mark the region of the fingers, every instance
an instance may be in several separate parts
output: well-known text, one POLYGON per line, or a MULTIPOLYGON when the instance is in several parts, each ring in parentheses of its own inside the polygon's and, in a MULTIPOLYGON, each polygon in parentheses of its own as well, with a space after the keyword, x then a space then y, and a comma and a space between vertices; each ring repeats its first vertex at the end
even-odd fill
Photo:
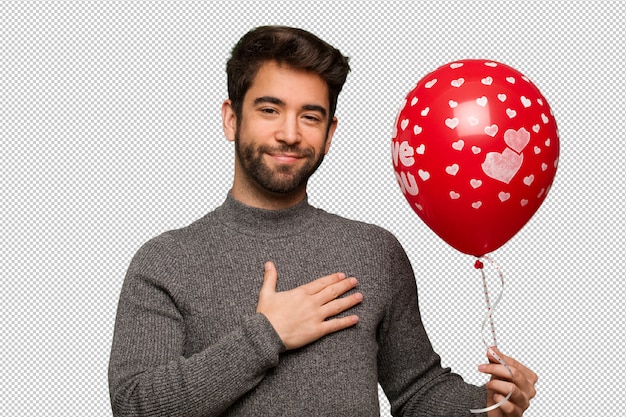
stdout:
MULTIPOLYGON (((538 377, 536 373, 513 358, 502 353, 495 347, 490 347, 505 363, 511 370, 515 376, 516 372, 520 374, 519 376, 525 379, 534 386, 538 381, 538 377)), ((494 375, 501 379, 510 379, 510 374, 505 368, 506 376, 502 377, 502 369, 497 367, 500 363, 495 356, 488 352, 487 355, 490 363, 494 364, 495 367, 489 368, 494 370, 499 369, 498 375, 494 375)))
POLYGON ((351 277, 349 278, 345 278, 335 283, 330 284, 325 288, 318 292, 315 296, 319 301, 320 306, 331 302, 357 286, 358 282, 356 278, 351 277))
POLYGON ((321 334, 325 335, 339 331, 347 328, 353 326, 358 323, 359 319, 357 315, 350 315, 350 316, 329 320, 322 322, 321 327, 321 334))
POLYGON ((347 277, 344 273, 339 272, 337 273, 331 274, 317 279, 313 281, 302 286, 302 287, 307 293, 311 295, 316 294, 332 285, 341 281, 347 277))
POLYGON ((498 357, 505 361, 508 365, 516 367, 520 366, 521 364, 513 358, 504 354, 498 350, 498 348, 494 346, 490 346, 487 352, 487 356, 490 363, 499 363, 498 357))
POLYGON ((323 317, 327 318, 335 316, 351 308, 360 303, 363 299, 363 295, 360 293, 356 293, 349 296, 334 299, 324 304, 321 308, 321 312, 323 317))
POLYGON ((500 406, 505 415, 522 415, 523 411, 529 408, 530 402, 534 395, 532 395, 526 390, 521 389, 520 387, 513 383, 495 379, 493 379, 486 384, 487 391, 491 397, 494 403, 498 403, 506 398, 507 395, 511 394, 508 400, 500 406))
POLYGON ((260 292, 260 296, 268 295, 276 292, 276 287, 277 283, 278 275, 275 265, 270 260, 264 264, 264 278, 262 286, 260 292))
POLYGON ((363 295, 359 293, 343 296, 346 292, 357 286, 356 278, 348 278, 342 273, 336 273, 315 280, 307 284, 285 291, 277 291, 278 272, 274 264, 268 261, 264 266, 264 276, 257 305, 257 312, 265 315, 274 328, 288 350, 298 348, 317 340, 326 335, 354 325, 360 320, 354 314, 343 317, 338 316, 362 301, 363 295))
POLYGON ((485 385, 493 399, 494 403, 500 402, 511 392, 509 400, 501 406, 501 410, 507 415, 519 415, 529 407, 531 399, 535 397, 536 393, 535 385, 538 379, 536 373, 509 356, 504 355, 492 346, 493 352, 489 351, 487 355, 490 363, 479 366, 479 371, 488 374, 492 376, 491 380, 485 385), (493 353, 499 356, 507 366, 500 364, 500 363, 493 353))
MULTIPOLYGON (((347 279, 344 273, 338 272, 317 279, 300 287, 304 291, 310 295, 319 295, 320 305, 325 304, 337 298, 357 285, 358 281, 353 276, 347 279)), ((264 264, 264 281, 260 292, 270 294, 276 292, 278 273, 273 262, 269 261, 264 264)))
POLYGON ((313 296, 317 299, 320 306, 324 306, 328 314, 326 317, 331 317, 353 306, 362 300, 362 295, 355 294, 356 298, 344 299, 338 303, 332 302, 344 294, 358 285, 357 279, 353 277, 346 278, 344 273, 338 272, 317 279, 300 287, 300 289, 313 296))
POLYGON ((497 379, 507 381, 512 381, 512 377, 511 374, 514 371, 514 368, 506 367, 499 364, 486 364, 479 366, 479 371, 483 373, 488 374, 497 379), (512 370, 510 374, 509 369, 512 370))

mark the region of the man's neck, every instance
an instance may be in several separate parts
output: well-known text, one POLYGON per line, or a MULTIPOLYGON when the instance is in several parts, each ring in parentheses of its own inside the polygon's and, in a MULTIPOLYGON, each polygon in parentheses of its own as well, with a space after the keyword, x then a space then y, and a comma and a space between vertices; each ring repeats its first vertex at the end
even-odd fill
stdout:
POLYGON ((306 196, 306 187, 300 188, 290 193, 279 193, 273 192, 263 189, 259 186, 255 186, 251 184, 243 184, 239 183, 235 180, 231 191, 233 198, 244 204, 252 207, 270 210, 280 210, 289 208, 301 202, 306 196))

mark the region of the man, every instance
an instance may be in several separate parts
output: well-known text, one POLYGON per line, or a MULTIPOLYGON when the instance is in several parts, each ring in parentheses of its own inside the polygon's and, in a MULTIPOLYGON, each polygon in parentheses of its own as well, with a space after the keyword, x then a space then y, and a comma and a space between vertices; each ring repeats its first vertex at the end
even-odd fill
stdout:
POLYGON ((260 27, 246 34, 234 48, 227 66, 229 98, 222 105, 223 130, 235 147, 234 184, 223 205, 187 227, 160 235, 143 246, 132 260, 120 295, 109 373, 112 407, 115 416, 371 416, 379 414, 377 383, 383 387, 396 416, 442 416, 469 415, 469 410, 498 402, 513 388, 510 400, 488 414, 520 416, 534 395, 535 373, 504 355, 513 375, 497 362, 479 368, 493 377, 486 387, 471 386, 440 365, 421 323, 413 272, 403 249, 391 234, 376 226, 344 219, 308 205, 306 183, 328 152, 337 124, 335 106, 350 67, 340 52, 306 31, 283 27, 260 27))

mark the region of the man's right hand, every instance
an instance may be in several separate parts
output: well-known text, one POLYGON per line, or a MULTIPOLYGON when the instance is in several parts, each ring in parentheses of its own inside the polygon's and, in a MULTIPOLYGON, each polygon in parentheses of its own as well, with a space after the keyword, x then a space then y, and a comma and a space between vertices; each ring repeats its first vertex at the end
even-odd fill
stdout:
POLYGON ((338 318, 328 319, 351 308, 362 301, 363 297, 361 293, 356 293, 346 297, 339 297, 357 285, 357 279, 352 277, 348 278, 342 273, 334 273, 288 291, 276 292, 276 287, 278 275, 275 265, 271 262, 265 262, 264 282, 260 291, 257 312, 264 314, 273 326, 281 339, 287 350, 299 348, 319 339, 326 335, 355 325, 358 321, 358 316, 354 315, 338 318))

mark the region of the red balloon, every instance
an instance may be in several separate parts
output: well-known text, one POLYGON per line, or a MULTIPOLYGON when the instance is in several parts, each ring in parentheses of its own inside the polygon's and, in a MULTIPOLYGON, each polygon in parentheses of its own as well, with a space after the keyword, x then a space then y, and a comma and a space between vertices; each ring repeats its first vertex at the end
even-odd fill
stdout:
POLYGON ((398 184, 410 205, 427 226, 446 242, 461 252, 479 257, 495 250, 512 238, 527 222, 542 204, 553 182, 559 159, 559 137, 556 123, 547 101, 531 81, 513 68, 498 62, 483 60, 460 60, 442 66, 421 79, 406 97, 396 120, 392 143, 392 160, 398 184))

